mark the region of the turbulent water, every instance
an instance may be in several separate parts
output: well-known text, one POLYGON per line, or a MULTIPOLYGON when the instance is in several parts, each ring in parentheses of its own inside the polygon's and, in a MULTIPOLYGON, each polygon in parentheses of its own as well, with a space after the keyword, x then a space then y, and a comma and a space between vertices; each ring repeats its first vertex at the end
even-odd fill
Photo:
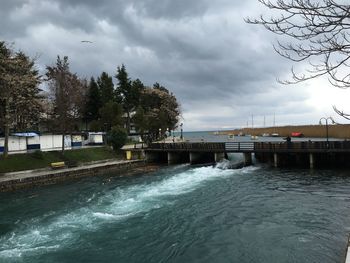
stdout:
POLYGON ((339 171, 279 170, 256 165, 237 170, 227 169, 229 163, 225 162, 214 166, 196 166, 182 165, 163 168, 154 173, 130 177, 115 177, 109 175, 13 193, 0 194, 0 262, 268 262, 343 262, 350 225, 350 178, 347 172, 339 171))

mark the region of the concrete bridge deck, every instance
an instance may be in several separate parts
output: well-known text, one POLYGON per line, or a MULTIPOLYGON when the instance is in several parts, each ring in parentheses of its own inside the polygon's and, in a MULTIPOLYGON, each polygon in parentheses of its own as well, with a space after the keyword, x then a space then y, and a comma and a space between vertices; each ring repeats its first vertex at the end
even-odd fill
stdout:
POLYGON ((227 153, 243 153, 245 164, 249 165, 252 161, 252 154, 254 154, 256 159, 262 162, 270 163, 275 167, 287 165, 299 165, 308 166, 313 169, 315 164, 320 165, 328 163, 340 166, 346 165, 350 165, 350 141, 310 141, 288 142, 258 142, 247 141, 243 142, 190 142, 168 143, 153 143, 145 147, 139 147, 129 148, 128 151, 131 151, 140 158, 140 152, 150 162, 158 162, 171 164, 180 163, 190 163, 192 164, 210 162, 217 162, 227 157, 227 153))
POLYGON ((146 151, 181 151, 204 152, 215 152, 238 153, 254 153, 258 152, 265 153, 304 153, 343 152, 350 152, 350 141, 306 141, 302 142, 233 142, 208 142, 192 143, 188 142, 184 143, 154 143, 148 146, 146 151))

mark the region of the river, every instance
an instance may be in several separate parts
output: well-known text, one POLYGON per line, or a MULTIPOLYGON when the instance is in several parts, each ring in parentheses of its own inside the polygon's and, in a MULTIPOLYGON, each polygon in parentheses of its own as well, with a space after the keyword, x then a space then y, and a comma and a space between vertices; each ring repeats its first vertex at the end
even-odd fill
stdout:
MULTIPOLYGON (((55 185, 20 191, 0 194, 0 262, 241 262, 343 262, 350 225, 350 177, 348 171, 338 170, 298 170, 274 169, 257 164, 240 169, 227 169, 228 161, 214 166, 197 166, 183 165, 164 167, 156 172, 134 176, 118 177, 111 175, 87 178, 55 185)), ((232 154, 231 163, 241 159, 239 154, 232 154)))

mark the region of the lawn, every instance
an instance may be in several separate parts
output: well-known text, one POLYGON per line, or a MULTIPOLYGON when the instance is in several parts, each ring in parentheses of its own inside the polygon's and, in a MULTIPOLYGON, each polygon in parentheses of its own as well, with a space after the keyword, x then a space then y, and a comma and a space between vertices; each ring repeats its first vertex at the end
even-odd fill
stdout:
POLYGON ((17 171, 37 169, 49 167, 51 162, 57 162, 61 161, 77 163, 77 164, 81 163, 101 160, 108 159, 123 159, 122 155, 106 147, 96 147, 92 148, 88 148, 71 150, 66 150, 63 156, 60 151, 46 152, 42 152, 38 151, 33 153, 21 154, 16 154, 10 155, 5 159, 2 157, 0 157, 0 173, 12 172, 17 171))

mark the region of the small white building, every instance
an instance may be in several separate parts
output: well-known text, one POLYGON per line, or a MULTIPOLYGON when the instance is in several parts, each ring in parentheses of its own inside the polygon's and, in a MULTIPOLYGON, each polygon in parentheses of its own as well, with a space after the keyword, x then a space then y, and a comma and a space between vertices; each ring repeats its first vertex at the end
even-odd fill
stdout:
POLYGON ((104 132, 89 132, 88 135, 88 144, 98 145, 102 145, 104 143, 103 138, 105 134, 104 132))

